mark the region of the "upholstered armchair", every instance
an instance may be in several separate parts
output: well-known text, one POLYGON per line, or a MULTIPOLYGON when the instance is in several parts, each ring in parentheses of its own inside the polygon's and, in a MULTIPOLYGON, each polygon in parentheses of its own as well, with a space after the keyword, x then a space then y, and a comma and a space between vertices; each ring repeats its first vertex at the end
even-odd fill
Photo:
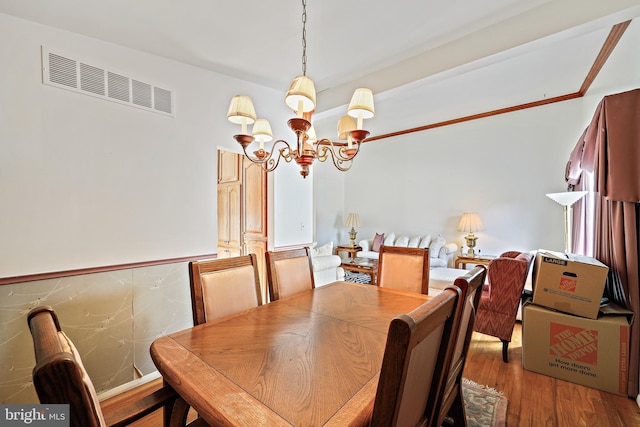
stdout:
POLYGON ((534 256, 527 252, 510 251, 502 254, 490 263, 488 269, 488 283, 484 286, 482 295, 477 312, 474 327, 474 331, 499 338, 503 344, 503 361, 508 364, 508 346, 511 340, 518 309, 530 266, 534 256))

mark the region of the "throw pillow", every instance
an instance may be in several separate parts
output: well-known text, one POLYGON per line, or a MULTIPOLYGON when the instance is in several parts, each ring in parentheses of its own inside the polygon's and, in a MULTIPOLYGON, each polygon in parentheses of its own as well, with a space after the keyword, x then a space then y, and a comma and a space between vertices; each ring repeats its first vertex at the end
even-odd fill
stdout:
POLYGON ((395 241, 396 236, 395 233, 392 232, 385 237, 384 241, 384 245, 387 246, 393 246, 395 241))
POLYGON ((417 248, 420 242, 421 238, 421 236, 419 235, 415 237, 413 237, 409 240, 408 247, 413 248, 417 248))
POLYGON ((330 242, 322 246, 315 248, 312 249, 311 252, 312 257, 319 256, 323 256, 332 255, 333 251, 333 242, 330 242))
POLYGON ((407 236, 399 236, 395 243, 395 246, 402 247, 407 247, 409 242, 409 237, 407 236))
POLYGON ((378 252, 384 241, 384 233, 379 234, 377 232, 373 240, 372 247, 372 251, 377 252, 378 252))
POLYGON ((437 235, 439 236, 431 242, 429 246, 430 257, 438 258, 439 257, 439 253, 442 247, 445 245, 446 241, 441 235, 437 235))
POLYGON ((422 239, 418 247, 421 248, 429 248, 429 246, 431 242, 431 236, 430 234, 426 234, 422 239))

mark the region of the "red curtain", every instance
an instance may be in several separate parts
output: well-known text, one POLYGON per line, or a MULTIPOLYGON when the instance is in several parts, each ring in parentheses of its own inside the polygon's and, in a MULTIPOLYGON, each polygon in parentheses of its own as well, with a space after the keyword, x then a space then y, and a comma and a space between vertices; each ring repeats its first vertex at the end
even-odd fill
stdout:
POLYGON ((638 321, 640 313, 640 270, 639 265, 640 239, 640 89, 607 96, 599 104, 592 120, 573 151, 566 169, 566 180, 574 190, 592 190, 589 195, 574 206, 574 252, 593 256, 610 267, 605 293, 611 300, 634 311, 636 319, 631 329, 631 343, 629 367, 628 395, 635 397, 638 393, 640 354, 640 326, 638 321))

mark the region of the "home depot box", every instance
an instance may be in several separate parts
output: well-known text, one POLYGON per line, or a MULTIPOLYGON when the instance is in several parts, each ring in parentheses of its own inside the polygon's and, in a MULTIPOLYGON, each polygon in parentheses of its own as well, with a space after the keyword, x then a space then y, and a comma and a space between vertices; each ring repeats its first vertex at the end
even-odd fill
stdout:
POLYGON ((597 319, 590 319, 559 312, 527 302, 523 310, 522 360, 524 369, 620 395, 627 395, 630 326, 633 320, 632 312, 611 304, 602 307, 602 311, 597 319))
POLYGON ((595 319, 597 317, 609 267, 592 257, 541 250, 536 254, 533 270, 533 303, 568 313, 595 319))

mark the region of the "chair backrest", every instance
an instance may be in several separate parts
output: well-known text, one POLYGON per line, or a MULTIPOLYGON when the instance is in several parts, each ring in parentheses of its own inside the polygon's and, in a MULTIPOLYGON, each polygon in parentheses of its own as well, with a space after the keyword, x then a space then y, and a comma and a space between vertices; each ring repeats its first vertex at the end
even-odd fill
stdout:
POLYGON ((391 322, 389 329, 370 426, 374 427, 381 426, 435 426, 435 406, 442 391, 442 378, 447 372, 454 346, 452 338, 455 334, 455 328, 457 308, 460 301, 460 289, 450 286, 410 313, 397 316, 391 322))
POLYGON ((315 288, 312 264, 309 247, 303 248, 276 252, 272 251, 266 252, 266 262, 269 293, 271 301, 275 301, 281 298, 287 297, 306 290, 315 288))
POLYGON ((460 289, 461 301, 458 308, 459 312, 458 316, 459 324, 455 326, 457 333, 450 368, 444 380, 444 390, 441 396, 441 400, 437 402, 438 413, 437 424, 441 425, 448 413, 452 410, 456 412, 453 416, 454 420, 459 420, 464 424, 465 417, 461 386, 463 372, 473 332, 476 311, 479 305, 482 292, 482 287, 485 281, 487 272, 486 267, 480 265, 454 281, 454 286, 460 289))
POLYGON ((413 248, 389 246, 381 246, 379 255, 377 285, 381 287, 385 287, 418 293, 427 294, 428 292, 429 272, 430 268, 429 261, 429 248, 413 248))
POLYGON ((243 256, 203 261, 194 261, 189 264, 193 317, 194 325, 200 324, 262 305, 260 282, 256 254, 243 256))
POLYGON ((83 365, 77 349, 61 329, 56 312, 50 307, 44 306, 32 309, 27 316, 27 320, 33 340, 36 365, 33 371, 33 382, 39 399, 42 404, 70 404, 70 409, 71 426, 93 427, 106 426, 95 389, 83 365))
POLYGON ((502 254, 497 258, 490 262, 488 275, 489 289, 491 293, 498 292, 500 299, 505 306, 513 307, 517 310, 533 258, 532 254, 528 252, 509 251, 502 254))

